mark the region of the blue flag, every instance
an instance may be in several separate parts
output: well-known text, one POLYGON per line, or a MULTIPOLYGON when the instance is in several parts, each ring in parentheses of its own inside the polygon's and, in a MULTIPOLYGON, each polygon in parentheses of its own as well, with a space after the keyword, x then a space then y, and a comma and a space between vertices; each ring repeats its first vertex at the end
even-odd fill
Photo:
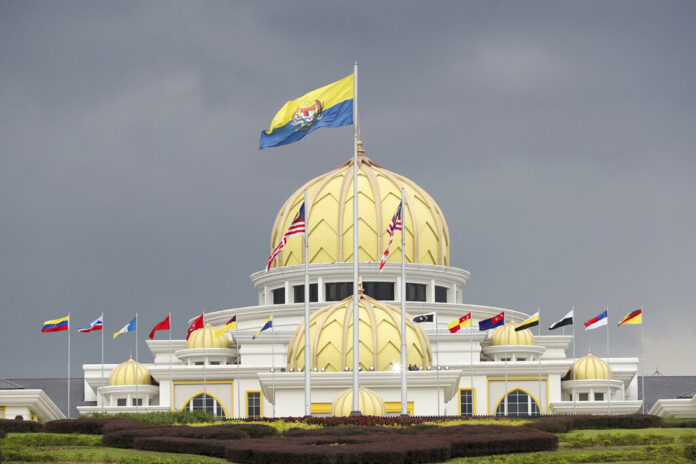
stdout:
POLYGON ((479 330, 481 331, 488 330, 505 324, 504 312, 501 313, 493 317, 479 322, 479 330))

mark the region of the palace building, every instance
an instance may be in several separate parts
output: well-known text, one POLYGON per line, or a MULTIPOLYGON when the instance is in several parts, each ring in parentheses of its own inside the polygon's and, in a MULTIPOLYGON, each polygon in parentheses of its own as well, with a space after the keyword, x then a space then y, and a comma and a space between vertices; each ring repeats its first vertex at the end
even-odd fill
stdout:
MULTIPOLYGON (((401 369, 407 369, 408 412, 413 415, 624 414, 638 412, 642 405, 638 395, 637 357, 602 359, 588 352, 575 360, 568 356, 572 335, 541 335, 513 329, 530 315, 513 309, 467 304, 465 288, 471 273, 450 264, 451 241, 446 219, 434 198, 413 181, 388 170, 366 157, 360 146, 358 159, 359 233, 359 349, 360 409, 364 415, 399 415, 401 406, 401 369), (385 231, 400 201, 402 186, 405 190, 404 221, 406 269, 406 293, 401 293, 401 236, 397 233, 386 265, 380 273, 379 263, 390 236, 385 231), (407 316, 406 336, 408 366, 401 366, 401 299, 406 299, 407 316), (478 331, 478 322, 504 311, 506 324, 488 331, 478 331), (446 324, 471 312, 472 326, 451 334, 446 324), (435 322, 413 323, 412 317, 436 312, 435 322)), ((147 340, 154 361, 140 364, 130 359, 119 365, 84 364, 84 405, 78 407, 80 414, 203 409, 224 418, 304 416, 305 369, 311 369, 311 407, 313 415, 347 415, 352 407, 353 338, 353 160, 300 186, 281 206, 270 233, 269 248, 273 249, 281 240, 308 191, 306 210, 310 283, 310 366, 305 366, 304 281, 304 248, 302 236, 290 238, 268 272, 261 270, 250 275, 258 296, 258 304, 205 314, 205 326, 195 331, 188 340, 147 340), (236 314, 237 328, 217 337, 214 333, 236 314), (271 315, 274 326, 252 339, 271 315)))

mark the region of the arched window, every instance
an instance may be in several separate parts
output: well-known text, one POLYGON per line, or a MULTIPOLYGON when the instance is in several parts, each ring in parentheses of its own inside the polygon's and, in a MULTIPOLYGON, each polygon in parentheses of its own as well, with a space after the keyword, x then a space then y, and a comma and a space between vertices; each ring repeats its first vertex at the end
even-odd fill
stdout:
POLYGON ((536 401, 528 394, 521 390, 517 389, 509 392, 505 399, 500 401, 496 411, 496 416, 505 416, 505 406, 507 403, 507 415, 512 416, 525 416, 529 415, 536 416, 540 415, 540 408, 536 401))
POLYGON ((216 417, 225 418, 226 416, 223 408, 216 398, 208 393, 201 393, 191 398, 183 407, 182 410, 187 410, 191 411, 202 410, 215 416, 216 417))

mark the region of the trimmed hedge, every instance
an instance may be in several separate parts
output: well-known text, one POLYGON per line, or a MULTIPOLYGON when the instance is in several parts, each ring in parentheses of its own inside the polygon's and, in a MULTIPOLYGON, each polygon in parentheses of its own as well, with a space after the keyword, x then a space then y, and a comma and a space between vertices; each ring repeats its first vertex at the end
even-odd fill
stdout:
POLYGON ((538 419, 526 425, 529 427, 548 432, 555 433, 566 433, 573 430, 588 429, 614 429, 618 428, 627 429, 635 429, 659 427, 663 426, 663 419, 654 415, 632 414, 630 415, 592 415, 570 416, 546 416, 538 419))
POLYGON ((66 419, 50 421, 45 424, 44 428, 46 433, 73 433, 99 435, 106 433, 106 430, 111 431, 134 428, 138 429, 147 427, 148 425, 140 421, 133 419, 129 419, 113 417, 109 418, 105 417, 82 417, 75 419, 66 419))
POLYGON ((689 421, 669 422, 663 422, 662 426, 660 427, 667 428, 696 428, 696 420, 687 420, 689 421))
POLYGON ((230 446, 230 442, 226 440, 217 440, 194 438, 166 437, 158 436, 156 437, 138 437, 133 440, 133 448, 143 450, 175 453, 196 454, 221 458, 225 458, 226 454, 226 448, 230 446))
POLYGON ((400 428, 376 426, 366 426, 362 427, 354 426, 339 427, 319 428, 312 429, 296 428, 292 428, 286 431, 283 435, 289 437, 305 437, 328 436, 347 436, 367 434, 388 434, 411 433, 410 427, 401 429, 400 428))
POLYGON ((232 424, 228 424, 220 425, 220 427, 232 428, 239 430, 243 432, 249 437, 254 438, 273 437, 278 435, 278 431, 273 427, 269 425, 265 424, 255 423, 236 423, 232 424))
POLYGON ((162 427, 153 427, 115 431, 104 435, 103 440, 104 445, 113 447, 124 448, 132 448, 135 439, 143 437, 161 437, 184 438, 191 438, 211 440, 235 440, 249 437, 247 433, 231 426, 205 426, 201 427, 181 426, 166 426, 162 427))
POLYGON ((43 426, 41 423, 23 420, 5 419, 0 419, 0 430, 1 430, 7 433, 36 433, 43 432, 43 426))
POLYGON ((6 434, 6 432, 4 430, 0 429, 0 439, 5 438, 6 434))

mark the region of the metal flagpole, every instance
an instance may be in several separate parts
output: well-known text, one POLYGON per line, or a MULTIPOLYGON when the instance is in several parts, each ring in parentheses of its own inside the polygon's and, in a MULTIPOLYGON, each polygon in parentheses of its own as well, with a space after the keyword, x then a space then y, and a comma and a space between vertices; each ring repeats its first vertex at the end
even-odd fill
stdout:
POLYGON ((68 404, 67 409, 67 417, 69 418, 71 417, 70 404, 71 381, 70 376, 71 371, 70 366, 71 351, 70 340, 70 312, 68 315, 68 362, 67 385, 67 390, 68 394, 67 403, 68 404))
POLYGON ((359 404, 359 305, 358 282, 359 277, 358 234, 358 155, 357 151, 358 143, 358 63, 354 62, 354 93, 353 106, 354 136, 353 196, 353 308, 353 403, 351 415, 360 415, 359 404))
MULTIPOLYGON (((541 373, 542 369, 541 364, 541 357, 542 353, 540 352, 538 356, 539 378, 538 384, 539 392, 539 406, 540 412, 539 410, 540 415, 542 414, 541 407, 542 390, 541 383, 541 373)), ((541 337, 541 325, 540 320, 541 322, 540 313, 540 307, 538 307, 538 315, 539 319, 538 324, 538 337, 541 337)), ((545 412, 548 414, 548 411, 545 412)))
POLYGON ((138 411, 138 386, 139 380, 138 357, 138 315, 137 312, 135 316, 136 324, 135 337, 136 339, 135 344, 136 360, 136 364, 134 365, 135 371, 135 380, 136 386, 135 402, 136 414, 138 411))
POLYGON ((471 398, 471 415, 474 415, 474 397, 473 374, 473 362, 474 358, 473 349, 473 323, 470 316, 470 325, 469 329, 470 337, 470 376, 471 398))
POLYGON ((309 307, 310 297, 309 269, 308 254, 308 222, 309 214, 307 200, 307 188, 304 191, 305 226, 304 241, 305 267, 304 302, 305 343, 304 357, 305 373, 305 416, 311 416, 311 370, 310 347, 310 311, 309 307))
MULTIPOLYGON (((104 317, 102 311, 101 320, 102 324, 101 337, 101 380, 102 388, 105 386, 104 381, 104 317)), ((103 392, 101 397, 102 411, 102 415, 104 412, 104 407, 105 409, 103 392)))
MULTIPOLYGON (((401 278, 401 416, 408 416, 407 403, 407 377, 406 368, 407 362, 406 339, 406 285, 405 254, 405 238, 404 189, 402 186, 401 191, 401 210, 399 213, 401 217, 401 247, 402 255, 401 278)), ((438 377, 438 417, 439 415, 439 375, 438 377)), ((437 338, 437 321, 435 325, 436 331, 437 338)))
POLYGON ((170 310, 168 315, 169 321, 169 366, 170 388, 170 400, 171 410, 173 411, 175 410, 175 406, 173 402, 173 387, 172 364, 172 332, 173 328, 171 314, 170 310))
POLYGON ((435 333, 437 352, 436 362, 437 364, 436 376, 437 390, 437 412, 438 418, 441 414, 440 391, 439 368, 440 367, 439 358, 439 349, 438 326, 438 317, 436 311, 434 315, 435 317, 435 333))
MULTIPOLYGON (((577 362, 576 361, 576 349, 575 328, 575 324, 574 305, 572 308, 572 328, 573 350, 573 363, 577 362)), ((576 415, 576 400, 577 402, 575 387, 575 373, 573 376, 572 398, 573 400, 573 415, 576 415)))
POLYGON ((641 386, 641 395, 643 403, 642 406, 642 413, 645 414, 645 384, 644 365, 645 363, 644 340, 643 317, 644 315, 642 311, 644 308, 641 307, 641 354, 643 359, 641 361, 641 375, 642 379, 641 386))
POLYGON ((503 328, 505 332, 505 390, 503 399, 504 403, 504 415, 507 416, 508 414, 508 401, 507 397, 508 387, 508 359, 509 355, 508 340, 508 335, 507 324, 504 320, 503 328))
MULTIPOLYGON (((238 410, 238 418, 242 418, 241 400, 241 396, 240 387, 241 389, 240 380, 240 368, 241 360, 239 354, 239 333, 238 336, 235 340, 236 344, 237 358, 236 381, 237 398, 238 410)), ((239 327, 239 319, 237 319, 237 327, 239 327)))
MULTIPOLYGON (((611 371, 610 362, 610 352, 609 331, 610 325, 608 319, 608 305, 607 308, 607 352, 607 362, 608 370, 611 371)), ((607 408, 608 414, 611 414, 610 393, 610 383, 609 376, 607 376, 607 408)))
POLYGON ((204 388, 203 397, 203 411, 207 413, 207 381, 206 370, 207 364, 206 349, 206 332, 205 313, 203 313, 203 326, 202 330, 203 330, 202 334, 203 344, 203 390, 204 388))
POLYGON ((273 322, 273 312, 271 313, 272 347, 272 365, 271 369, 272 377, 272 393, 273 397, 272 408, 272 417, 275 417, 275 406, 276 402, 275 393, 275 362, 274 347, 275 343, 274 332, 274 328, 275 324, 273 322))

